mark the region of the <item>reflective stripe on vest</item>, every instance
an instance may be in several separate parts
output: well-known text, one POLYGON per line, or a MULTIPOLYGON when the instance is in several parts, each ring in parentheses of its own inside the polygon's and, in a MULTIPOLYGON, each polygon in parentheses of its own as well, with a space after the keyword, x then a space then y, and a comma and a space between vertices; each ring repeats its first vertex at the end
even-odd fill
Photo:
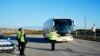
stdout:
POLYGON ((21 42, 25 42, 24 35, 23 33, 20 39, 21 42))

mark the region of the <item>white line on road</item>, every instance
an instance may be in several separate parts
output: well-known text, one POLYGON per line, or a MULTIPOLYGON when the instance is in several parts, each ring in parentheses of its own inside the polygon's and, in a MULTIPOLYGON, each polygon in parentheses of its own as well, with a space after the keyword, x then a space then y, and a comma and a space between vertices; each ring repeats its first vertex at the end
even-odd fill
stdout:
POLYGON ((14 56, 18 56, 17 55, 19 52, 15 47, 14 54, 15 52, 14 56))
POLYGON ((69 56, 68 53, 63 52, 65 51, 60 51, 63 55, 68 56, 69 56))
POLYGON ((20 52, 18 51, 16 51, 14 55, 15 56, 20 52))

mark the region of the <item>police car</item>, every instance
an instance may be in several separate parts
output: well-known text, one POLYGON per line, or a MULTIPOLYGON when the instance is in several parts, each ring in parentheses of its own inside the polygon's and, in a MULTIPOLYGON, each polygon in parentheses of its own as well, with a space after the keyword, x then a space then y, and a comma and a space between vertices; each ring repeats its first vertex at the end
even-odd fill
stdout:
POLYGON ((6 51, 13 52, 14 50, 15 45, 13 41, 9 38, 5 37, 4 35, 0 33, 0 53, 2 51, 6 51))

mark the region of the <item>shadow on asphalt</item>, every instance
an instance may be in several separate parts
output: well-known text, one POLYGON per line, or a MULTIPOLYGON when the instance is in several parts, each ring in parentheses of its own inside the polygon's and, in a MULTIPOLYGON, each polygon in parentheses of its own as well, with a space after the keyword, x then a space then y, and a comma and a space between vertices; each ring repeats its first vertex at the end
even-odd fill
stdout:
MULTIPOLYGON (((100 56, 100 54, 90 53, 91 52, 85 53, 87 52, 81 52, 75 51, 69 48, 68 48, 64 50, 62 49, 56 49, 53 51, 63 51, 67 53, 68 52, 79 54, 82 54, 77 56, 84 56, 88 55, 92 56, 90 55, 100 56)), ((26 47, 26 48, 39 50, 47 51, 51 51, 51 47, 50 49, 44 48, 32 47, 26 47)), ((55 48, 56 48, 56 47, 55 46, 55 48)))
MULTIPOLYGON (((49 43, 49 41, 43 38, 39 37, 26 37, 26 39, 28 42, 32 42, 41 43, 49 43)), ((7 37, 13 39, 11 40, 16 40, 16 36, 9 36, 7 37)))
POLYGON ((25 47, 31 49, 42 50, 47 51, 51 51, 51 49, 43 48, 31 47, 25 47))

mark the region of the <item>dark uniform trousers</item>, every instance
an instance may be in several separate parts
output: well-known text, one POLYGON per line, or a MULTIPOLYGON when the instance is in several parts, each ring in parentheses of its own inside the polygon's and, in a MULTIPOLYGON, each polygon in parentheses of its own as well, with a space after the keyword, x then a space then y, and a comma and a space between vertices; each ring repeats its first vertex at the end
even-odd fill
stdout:
POLYGON ((53 52, 55 50, 55 46, 56 40, 50 40, 51 44, 51 48, 53 52))
POLYGON ((21 46, 20 49, 20 55, 24 55, 25 48, 26 44, 25 42, 21 42, 20 45, 21 46))
POLYGON ((20 39, 17 39, 18 43, 18 50, 20 51, 21 44, 20 39))

